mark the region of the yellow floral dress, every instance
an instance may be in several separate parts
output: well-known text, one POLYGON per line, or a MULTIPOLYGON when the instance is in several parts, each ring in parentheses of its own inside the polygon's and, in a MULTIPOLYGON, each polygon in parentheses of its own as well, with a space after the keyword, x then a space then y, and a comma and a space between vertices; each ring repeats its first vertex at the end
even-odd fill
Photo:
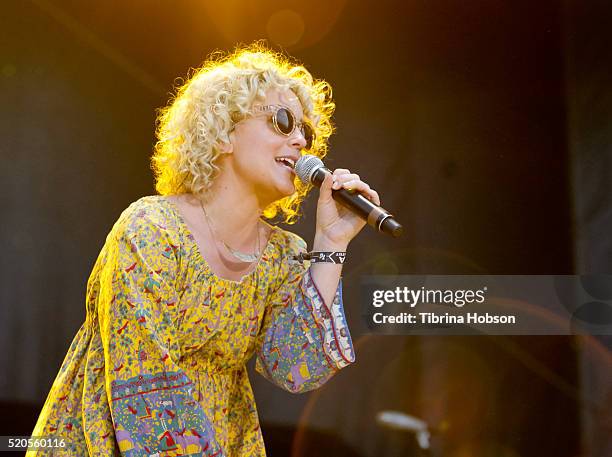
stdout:
POLYGON ((274 383, 294 393, 317 388, 355 358, 342 306, 341 284, 331 305, 324 303, 306 267, 290 258, 307 247, 297 235, 275 227, 256 268, 239 282, 216 277, 200 254, 196 243, 172 201, 160 195, 142 197, 123 212, 106 239, 87 284, 86 319, 72 343, 49 394, 32 435, 64 439, 65 447, 30 451, 26 455, 109 456, 192 456, 221 457, 266 456, 253 395, 244 364, 255 354, 257 371, 274 383))

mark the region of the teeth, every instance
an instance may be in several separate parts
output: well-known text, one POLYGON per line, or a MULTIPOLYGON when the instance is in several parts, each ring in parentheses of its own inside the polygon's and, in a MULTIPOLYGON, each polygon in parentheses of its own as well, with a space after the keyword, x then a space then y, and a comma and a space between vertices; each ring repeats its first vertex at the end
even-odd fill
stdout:
POLYGON ((278 162, 284 163, 286 165, 292 168, 294 168, 295 162, 293 159, 286 157, 281 157, 274 159, 278 162))

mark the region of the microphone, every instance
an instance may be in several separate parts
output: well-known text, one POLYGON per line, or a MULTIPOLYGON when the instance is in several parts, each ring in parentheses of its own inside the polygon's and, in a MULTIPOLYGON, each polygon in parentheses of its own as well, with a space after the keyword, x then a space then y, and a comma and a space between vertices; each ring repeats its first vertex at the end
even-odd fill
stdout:
MULTIPOLYGON (((353 192, 343 188, 336 190, 332 189, 332 198, 349 209, 359 216, 366 220, 368 224, 380 231, 391 235, 394 237, 399 237, 403 231, 402 225, 398 223, 390 213, 381 207, 374 204, 358 192, 353 192)), ((302 182, 320 187, 326 175, 331 173, 319 158, 313 155, 303 155, 295 165, 295 172, 302 182)))

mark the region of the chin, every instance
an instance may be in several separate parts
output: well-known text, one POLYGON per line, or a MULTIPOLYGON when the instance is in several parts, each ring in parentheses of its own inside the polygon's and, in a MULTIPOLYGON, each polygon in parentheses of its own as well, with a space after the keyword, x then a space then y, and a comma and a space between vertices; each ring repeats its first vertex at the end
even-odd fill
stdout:
POLYGON ((279 186, 275 189, 277 197, 275 201, 291 196, 292 194, 296 192, 296 189, 292 182, 290 185, 286 184, 279 186))
POLYGON ((295 192, 295 187, 292 187, 292 188, 282 192, 279 192, 279 200, 290 196, 295 192))

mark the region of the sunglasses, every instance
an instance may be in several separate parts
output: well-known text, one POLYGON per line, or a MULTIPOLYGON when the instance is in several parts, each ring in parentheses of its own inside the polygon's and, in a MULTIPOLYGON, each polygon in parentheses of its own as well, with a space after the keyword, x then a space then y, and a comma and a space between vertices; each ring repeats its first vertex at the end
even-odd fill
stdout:
POLYGON ((290 109, 281 105, 262 105, 254 108, 254 112, 271 112, 272 114, 271 120, 276 131, 280 134, 286 136, 290 136, 295 131, 296 127, 300 130, 306 142, 305 150, 311 149, 315 139, 315 134, 313 126, 308 122, 298 122, 290 109))

